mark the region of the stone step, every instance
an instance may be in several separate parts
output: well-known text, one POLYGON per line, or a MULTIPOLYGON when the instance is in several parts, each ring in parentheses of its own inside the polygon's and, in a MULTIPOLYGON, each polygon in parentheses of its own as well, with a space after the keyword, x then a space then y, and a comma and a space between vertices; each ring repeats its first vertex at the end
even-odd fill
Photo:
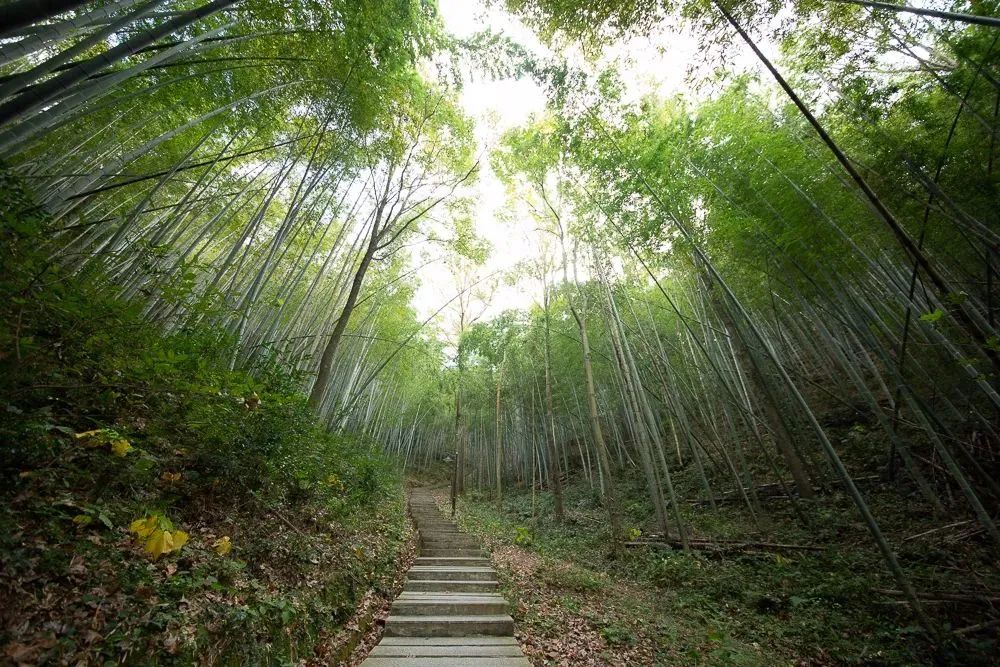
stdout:
POLYGON ((450 615, 473 616, 502 614, 508 611, 508 604, 502 596, 495 594, 481 594, 429 592, 404 592, 393 602, 390 614, 397 614, 405 616, 431 616, 450 615))
POLYGON ((439 580, 478 581, 496 581, 496 573, 492 568, 486 567, 435 566, 412 566, 408 574, 410 580, 439 580))
POLYGON ((475 657, 523 657, 521 650, 517 644, 480 644, 451 644, 447 645, 433 644, 381 644, 373 649, 370 655, 374 657, 447 657, 452 658, 475 657))
POLYGON ((363 663, 368 667, 530 667, 530 663, 523 657, 436 657, 430 658, 422 657, 418 660, 408 657, 370 657, 363 663))
POLYGON ((457 645, 476 646, 502 646, 519 645, 513 637, 498 637, 480 636, 463 638, 449 637, 434 637, 430 638, 410 637, 388 637, 382 640, 379 645, 405 646, 453 646, 457 645))
POLYGON ((489 559, 482 557, 468 557, 440 556, 436 557, 420 556, 415 559, 413 564, 420 566, 461 566, 484 567, 490 567, 490 563, 489 559))
POLYGON ((468 534, 456 529, 429 529, 421 527, 417 530, 422 537, 435 536, 452 537, 457 536, 472 537, 468 534))
POLYGON ((447 522, 439 522, 431 521, 417 517, 413 517, 418 526, 422 530, 459 530, 459 527, 455 523, 447 522))
POLYGON ((364 667, 531 667, 513 636, 513 620, 507 612, 510 603, 499 592, 499 583, 488 556, 477 539, 461 531, 425 489, 413 489, 410 495, 409 509, 419 534, 420 553, 409 572, 401 594, 393 603, 381 640, 364 663, 364 667))
POLYGON ((444 543, 479 544, 477 540, 465 534, 460 533, 452 534, 431 533, 433 534, 420 533, 420 542, 440 542, 444 543))
POLYGON ((414 517, 414 519, 420 529, 425 530, 457 530, 459 527, 454 522, 433 521, 425 519, 421 519, 420 517, 414 517))
POLYGON ((460 557, 483 558, 487 555, 480 549, 457 549, 435 548, 421 548, 420 553, 421 557, 460 557))
POLYGON ((436 544, 438 543, 450 545, 477 545, 480 543, 475 539, 465 534, 447 535, 438 535, 433 534, 429 535, 421 535, 421 542, 430 544, 432 543, 436 544))
POLYGON ((465 592, 469 593, 498 591, 499 582, 495 581, 451 580, 408 580, 404 584, 403 592, 465 592))
POLYGON ((420 541, 421 552, 426 550, 465 551, 475 550, 479 548, 478 545, 468 542, 439 542, 441 541, 428 542, 420 541))
MULTIPOLYGON (((479 549, 478 545, 467 543, 453 543, 431 542, 421 542, 420 548, 421 555, 425 555, 425 552, 430 550, 437 551, 451 552, 460 551, 465 552, 479 549)), ((446 556, 451 556, 451 553, 446 553, 442 554, 435 554, 435 557, 446 556)), ((467 554, 456 554, 454 557, 463 557, 467 554)))
POLYGON ((412 637, 461 637, 482 635, 489 636, 505 636, 513 634, 513 620, 508 614, 484 615, 453 615, 407 616, 390 614, 385 627, 385 635, 391 637, 407 636, 412 637))

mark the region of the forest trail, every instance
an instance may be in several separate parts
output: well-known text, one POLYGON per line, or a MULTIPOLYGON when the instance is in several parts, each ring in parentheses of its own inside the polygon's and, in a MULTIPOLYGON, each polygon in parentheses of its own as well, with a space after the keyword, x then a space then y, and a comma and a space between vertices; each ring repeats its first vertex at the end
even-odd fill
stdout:
POLYGON ((1000 0, 657 0, 320 0, 0 0, 0 667, 83 664, 234 665, 569 665, 573 667, 854 665, 1000 667, 1000 0))
POLYGON ((529 664, 513 636, 513 621, 507 610, 509 603, 497 590, 499 585, 495 571, 475 538, 460 532, 456 524, 441 514, 429 489, 417 488, 410 493, 410 510, 420 536, 420 554, 411 568, 402 592, 393 604, 383 638, 363 664, 369 667, 403 667, 409 665, 504 667, 525 667, 529 664))

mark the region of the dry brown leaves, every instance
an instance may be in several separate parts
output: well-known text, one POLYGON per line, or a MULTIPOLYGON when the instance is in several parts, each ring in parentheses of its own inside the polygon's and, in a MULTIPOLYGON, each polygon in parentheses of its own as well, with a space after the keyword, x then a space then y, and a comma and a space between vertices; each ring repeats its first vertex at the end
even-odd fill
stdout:
POLYGON ((338 667, 353 667, 361 664, 381 638, 392 603, 402 589, 408 571, 416 556, 417 550, 416 533, 411 530, 408 540, 397 561, 397 566, 390 581, 386 581, 376 590, 367 591, 349 621, 337 632, 321 640, 317 646, 315 657, 306 663, 311 667, 330 664, 335 660, 338 667))
MULTIPOLYGON (((575 608, 571 611, 559 601, 565 593, 544 584, 538 574, 544 561, 537 555, 518 546, 493 546, 492 557, 494 565, 509 585, 509 590, 517 592, 515 618, 516 636, 524 651, 534 665, 554 665, 570 667, 584 667, 606 665, 644 665, 653 663, 654 647, 652 638, 643 636, 640 628, 632 628, 636 638, 634 646, 610 646, 592 619, 611 617, 627 618, 625 601, 646 593, 618 584, 596 593, 572 592, 575 608), (558 632, 546 632, 543 628, 558 628, 558 632)), ((545 563, 548 568, 573 567, 568 562, 545 563)))

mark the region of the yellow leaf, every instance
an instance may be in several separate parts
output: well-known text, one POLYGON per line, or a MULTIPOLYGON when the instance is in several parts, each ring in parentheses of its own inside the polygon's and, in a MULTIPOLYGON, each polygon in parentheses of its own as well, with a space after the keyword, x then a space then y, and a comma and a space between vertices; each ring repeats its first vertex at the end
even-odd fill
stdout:
POLYGON ((114 455, 118 457, 123 457, 125 456, 134 449, 127 439, 122 438, 112 441, 111 445, 111 449, 114 455))
POLYGON ((150 536, 158 526, 158 517, 151 515, 142 519, 138 519, 132 522, 129 527, 129 532, 134 533, 140 538, 144 538, 150 536))
POLYGON ((160 529, 156 529, 149 537, 145 545, 145 550, 155 558, 157 558, 163 554, 173 549, 173 539, 170 532, 160 529))
POLYGON ((78 433, 75 433, 73 437, 77 440, 82 440, 84 446, 92 448, 99 447, 108 442, 111 438, 117 436, 114 432, 107 429, 97 429, 78 433))
POLYGON ((180 481, 181 477, 181 472, 163 472, 161 475, 161 480, 167 483, 175 483, 180 481))
POLYGON ((171 551, 179 551, 183 545, 187 543, 189 539, 189 534, 184 531, 179 531, 174 531, 171 535, 172 539, 172 544, 171 551))
POLYGON ((212 544, 218 554, 223 556, 229 553, 233 547, 229 536, 224 536, 217 540, 212 544))
POLYGON ((73 522, 79 525, 86 525, 90 524, 94 519, 90 516, 85 514, 81 514, 73 517, 73 522))

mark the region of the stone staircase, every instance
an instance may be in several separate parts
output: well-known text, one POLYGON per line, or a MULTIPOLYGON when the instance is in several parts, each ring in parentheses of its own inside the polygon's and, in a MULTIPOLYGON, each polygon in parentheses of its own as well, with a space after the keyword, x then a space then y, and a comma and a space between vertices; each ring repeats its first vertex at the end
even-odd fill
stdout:
POLYGON ((418 665, 432 667, 526 667, 530 665, 513 636, 513 620, 507 612, 508 602, 498 591, 496 573, 475 539, 459 531, 456 525, 440 512, 430 492, 425 489, 415 489, 410 496, 410 509, 420 536, 420 554, 409 571, 402 593, 393 603, 382 640, 363 663, 366 667, 412 667, 418 665))

